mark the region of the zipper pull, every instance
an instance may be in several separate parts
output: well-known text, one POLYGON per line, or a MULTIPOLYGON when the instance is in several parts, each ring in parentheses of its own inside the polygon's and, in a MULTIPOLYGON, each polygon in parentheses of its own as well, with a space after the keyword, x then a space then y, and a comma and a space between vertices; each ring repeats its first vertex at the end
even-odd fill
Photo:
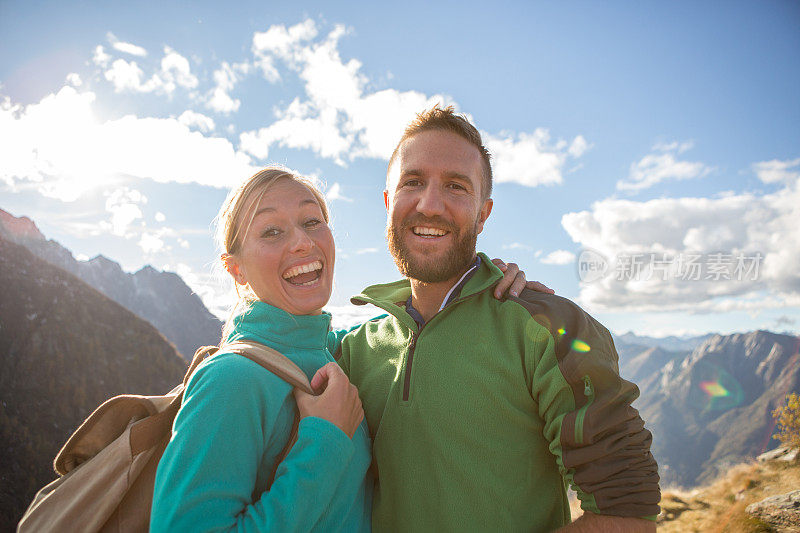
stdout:
POLYGON ((590 397, 593 393, 590 379, 588 375, 587 375, 583 377, 584 385, 585 383, 584 394, 585 396, 590 397))

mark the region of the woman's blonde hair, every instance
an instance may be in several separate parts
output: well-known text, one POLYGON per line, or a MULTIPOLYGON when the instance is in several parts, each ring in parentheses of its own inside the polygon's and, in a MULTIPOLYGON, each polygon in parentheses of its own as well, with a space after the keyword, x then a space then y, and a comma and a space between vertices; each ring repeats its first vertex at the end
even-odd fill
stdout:
MULTIPOLYGON (((216 228, 215 240, 220 253, 220 265, 224 269, 225 257, 239 253, 257 211, 255 207, 259 205, 268 189, 278 180, 288 179, 304 186, 311 192, 319 205, 325 222, 329 224, 329 211, 323 194, 311 180, 280 166, 269 166, 257 172, 231 191, 222 206, 215 220, 216 228), (247 216, 247 221, 242 220, 247 216)), ((249 303, 257 299, 249 288, 240 292, 238 286, 234 281, 237 297, 231 308, 228 319, 223 328, 222 336, 224 341, 232 329, 232 320, 241 305, 249 303)))

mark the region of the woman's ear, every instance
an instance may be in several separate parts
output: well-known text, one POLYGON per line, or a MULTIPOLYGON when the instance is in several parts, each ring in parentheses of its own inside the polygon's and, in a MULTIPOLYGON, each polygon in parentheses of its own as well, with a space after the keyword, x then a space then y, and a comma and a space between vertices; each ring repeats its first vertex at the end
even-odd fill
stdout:
POLYGON ((237 284, 242 285, 246 285, 247 283, 243 270, 235 255, 226 253, 221 254, 221 259, 226 270, 232 277, 237 284))

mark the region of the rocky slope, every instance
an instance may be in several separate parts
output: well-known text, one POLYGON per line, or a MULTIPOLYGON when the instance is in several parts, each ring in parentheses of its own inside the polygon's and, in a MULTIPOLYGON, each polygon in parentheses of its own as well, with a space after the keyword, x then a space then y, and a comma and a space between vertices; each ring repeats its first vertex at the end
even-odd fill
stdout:
POLYGON ((77 261, 71 252, 55 241, 46 239, 31 220, 26 217, 16 217, 0 209, 0 235, 11 241, 21 244, 46 261, 73 274, 121 305, 152 324, 172 343, 185 358, 191 358, 197 346, 219 344, 222 322, 209 312, 200 299, 183 281, 178 275, 170 272, 161 272, 147 265, 134 274, 124 272, 118 263, 99 255, 88 261, 77 261))
POLYGON ((708 481, 730 466, 753 458, 776 443, 770 441, 774 426, 770 412, 784 401, 787 393, 800 391, 800 338, 757 330, 752 333, 710 337, 688 355, 651 349, 629 360, 622 368, 623 375, 635 381, 640 387, 641 397, 635 404, 654 436, 653 452, 658 462, 663 486, 691 487, 708 481))
POLYGON ((180 381, 187 366, 171 344, 151 325, 74 276, 38 258, 23 246, 0 238, 0 390, 0 531, 11 531, 38 489, 53 479, 52 459, 71 433, 90 412, 108 397, 125 393, 164 394, 180 381))

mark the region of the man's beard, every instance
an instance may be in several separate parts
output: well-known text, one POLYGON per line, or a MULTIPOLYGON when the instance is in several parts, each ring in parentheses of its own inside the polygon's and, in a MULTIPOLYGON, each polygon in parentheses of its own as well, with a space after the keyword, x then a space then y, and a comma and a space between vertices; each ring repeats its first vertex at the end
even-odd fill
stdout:
POLYGON ((453 224, 448 223, 437 217, 430 219, 419 217, 415 217, 399 225, 399 230, 395 229, 391 221, 387 229, 387 238, 389 249, 401 274, 405 277, 426 283, 437 283, 451 280, 464 272, 471 264, 475 256, 477 236, 477 222, 462 232, 457 232, 453 224), (441 259, 431 258, 427 260, 416 257, 409 251, 405 241, 405 231, 417 226, 427 225, 446 229, 454 236, 454 243, 446 250, 444 255, 441 259))

